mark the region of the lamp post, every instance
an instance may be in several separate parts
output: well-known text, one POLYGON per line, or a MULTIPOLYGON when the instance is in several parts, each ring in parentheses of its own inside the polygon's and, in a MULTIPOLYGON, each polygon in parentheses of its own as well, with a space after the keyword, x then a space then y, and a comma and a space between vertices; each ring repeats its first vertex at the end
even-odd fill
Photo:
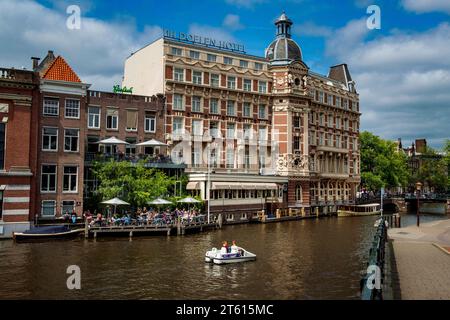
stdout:
POLYGON ((421 181, 416 183, 417 199, 417 209, 416 213, 417 217, 417 227, 421 226, 420 225, 420 221, 419 204, 420 192, 422 185, 421 181))

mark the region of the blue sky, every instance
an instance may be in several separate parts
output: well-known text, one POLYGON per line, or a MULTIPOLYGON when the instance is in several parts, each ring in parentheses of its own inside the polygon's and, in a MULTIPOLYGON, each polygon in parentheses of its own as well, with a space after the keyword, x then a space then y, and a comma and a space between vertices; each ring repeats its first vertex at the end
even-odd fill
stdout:
POLYGON ((283 10, 294 21, 293 38, 302 46, 303 58, 312 71, 326 74, 330 65, 344 62, 348 64, 361 95, 362 127, 388 139, 403 138, 404 145, 408 145, 416 138, 426 138, 433 147, 440 147, 445 139, 450 137, 450 0, 387 0, 383 1, 353 0, 332 1, 296 0, 242 0, 158 1, 28 0, 0 0, 0 42, 12 44, 0 53, 1 66, 30 67, 30 56, 43 56, 50 49, 65 57, 82 79, 96 89, 111 90, 113 85, 119 83, 123 72, 123 61, 131 53, 161 35, 163 28, 243 43, 247 53, 262 56, 266 47, 274 38, 274 21, 283 10), (68 30, 65 26, 67 5, 80 5, 82 26, 80 30, 68 30), (367 6, 377 4, 381 10, 381 30, 369 30, 366 25, 367 6))

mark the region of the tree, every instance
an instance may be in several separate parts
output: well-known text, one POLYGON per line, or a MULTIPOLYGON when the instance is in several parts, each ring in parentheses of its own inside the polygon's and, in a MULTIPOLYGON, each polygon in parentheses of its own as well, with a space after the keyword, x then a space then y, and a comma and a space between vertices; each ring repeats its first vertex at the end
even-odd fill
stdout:
POLYGON ((408 182, 409 174, 406 155, 402 152, 398 152, 396 144, 391 141, 382 139, 366 131, 360 134, 361 152, 361 175, 362 185, 368 189, 375 191, 383 187, 389 188, 406 186, 408 182))
POLYGON ((445 142, 443 150, 444 154, 444 158, 447 166, 447 192, 450 192, 450 139, 447 139, 445 142))
POLYGON ((445 155, 441 155, 435 150, 433 148, 427 147, 425 151, 418 156, 419 162, 419 168, 417 172, 412 176, 410 180, 411 184, 414 184, 418 181, 431 188, 436 192, 446 192, 448 185, 448 160, 445 155))
POLYGON ((151 168, 146 168, 143 160, 137 163, 125 162, 117 162, 112 160, 108 162, 94 162, 93 173, 98 180, 100 185, 97 191, 103 200, 110 199, 114 197, 119 197, 124 200, 135 206, 145 206, 148 201, 158 197, 167 195, 168 189, 175 182, 161 171, 151 168))

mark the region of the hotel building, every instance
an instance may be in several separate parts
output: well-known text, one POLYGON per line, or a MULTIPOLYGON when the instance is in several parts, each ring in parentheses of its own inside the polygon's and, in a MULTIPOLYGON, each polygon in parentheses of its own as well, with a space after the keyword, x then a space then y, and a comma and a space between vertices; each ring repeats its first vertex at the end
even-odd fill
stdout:
POLYGON ((148 95, 163 93, 166 97, 165 141, 171 146, 172 157, 186 164, 189 175, 188 189, 200 194, 205 200, 210 199, 211 212, 224 212, 230 220, 244 220, 259 209, 296 208, 308 215, 335 211, 337 205, 353 201, 360 180, 358 136, 359 130, 359 97, 346 64, 331 67, 328 76, 320 75, 309 70, 303 59, 301 49, 291 37, 292 22, 284 13, 276 22, 276 39, 268 46, 264 58, 245 54, 242 46, 201 37, 166 31, 163 37, 132 54, 125 62, 123 86, 132 87, 137 94, 148 95))

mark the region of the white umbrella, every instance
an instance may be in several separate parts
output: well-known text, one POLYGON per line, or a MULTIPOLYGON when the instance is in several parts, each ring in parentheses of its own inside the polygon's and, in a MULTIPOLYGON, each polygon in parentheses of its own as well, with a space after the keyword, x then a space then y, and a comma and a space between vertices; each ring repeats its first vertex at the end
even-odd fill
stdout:
POLYGON ((116 213, 116 209, 118 205, 130 205, 130 204, 116 197, 116 198, 111 199, 106 201, 101 202, 102 204, 113 205, 114 207, 114 214, 116 213))
POLYGON ((166 205, 171 204, 173 203, 169 201, 164 199, 158 198, 150 202, 148 202, 148 204, 159 205, 166 205))
POLYGON ((97 144, 114 145, 128 145, 129 143, 122 140, 118 139, 114 136, 103 140, 98 141, 97 144))
POLYGON ((200 203, 200 201, 199 201, 194 198, 190 197, 185 197, 187 198, 182 199, 176 202, 183 203, 200 203))
POLYGON ((164 143, 154 139, 153 139, 146 141, 135 145, 138 146, 146 146, 150 147, 159 146, 166 146, 168 145, 164 143))

